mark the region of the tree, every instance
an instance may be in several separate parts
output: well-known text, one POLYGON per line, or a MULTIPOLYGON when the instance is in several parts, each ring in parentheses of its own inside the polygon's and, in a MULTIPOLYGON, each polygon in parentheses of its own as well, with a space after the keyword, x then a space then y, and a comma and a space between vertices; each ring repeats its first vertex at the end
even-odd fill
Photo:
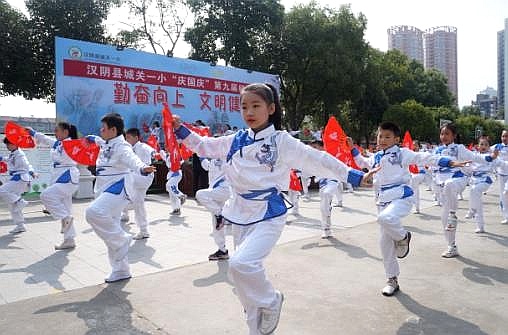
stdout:
POLYGON ((256 1, 246 0, 188 0, 187 3, 194 14, 195 18, 194 26, 185 31, 185 40, 191 44, 192 48, 190 58, 203 61, 216 62, 220 59, 228 65, 259 71, 269 71, 274 54, 281 53, 277 50, 280 46, 280 38, 284 9, 278 0, 260 0, 256 1))
POLYGON ((461 114, 466 115, 473 115, 480 116, 481 114, 479 107, 475 106, 464 106, 461 111, 461 114))
POLYGON ((437 140, 437 134, 439 133, 439 129, 438 125, 435 121, 432 111, 414 100, 408 100, 400 104, 392 105, 386 110, 383 116, 383 121, 392 121, 399 125, 403 134, 408 129, 414 139, 418 139, 424 141, 433 142, 437 140))
POLYGON ((120 5, 128 7, 131 14, 127 22, 121 22, 131 29, 120 31, 116 37, 116 44, 138 48, 143 48, 147 42, 154 53, 172 56, 176 47, 177 43, 182 35, 186 19, 188 15, 188 9, 185 4, 185 0, 120 0, 120 5))
POLYGON ((296 6, 286 15, 282 37, 283 45, 285 52, 282 90, 286 115, 290 123, 291 128, 298 128, 305 115, 312 115, 314 120, 318 120, 324 124, 330 115, 339 115, 343 106, 361 94, 360 82, 366 54, 368 49, 363 37, 366 22, 362 14, 355 18, 349 6, 341 6, 339 10, 319 7, 314 1, 309 4, 296 6))
POLYGON ((31 40, 33 45, 35 63, 32 77, 33 87, 31 97, 54 99, 55 55, 54 40, 56 36, 100 43, 107 42, 103 21, 107 18, 109 10, 115 0, 26 0, 25 3, 30 15, 31 40))
POLYGON ((19 94, 27 98, 34 97, 32 89, 33 54, 30 42, 29 25, 28 19, 21 13, 12 8, 5 0, 0 0, 0 39, 2 43, 0 50, 0 95, 19 94))

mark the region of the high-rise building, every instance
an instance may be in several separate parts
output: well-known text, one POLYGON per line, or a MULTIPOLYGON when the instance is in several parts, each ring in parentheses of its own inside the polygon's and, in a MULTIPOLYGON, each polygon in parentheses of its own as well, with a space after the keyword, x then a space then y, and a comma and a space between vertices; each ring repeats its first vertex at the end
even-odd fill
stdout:
POLYGON ((393 26, 388 29, 388 46, 389 50, 395 49, 399 50, 406 55, 411 58, 421 62, 426 69, 434 68, 442 72, 447 79, 447 85, 449 90, 453 95, 456 101, 458 101, 458 79, 457 56, 457 28, 448 26, 441 26, 428 29, 424 32, 416 27, 408 26, 393 26))
POLYGON ((388 49, 391 50, 395 49, 400 51, 404 54, 413 59, 418 61, 422 64, 424 64, 423 37, 423 31, 415 27, 411 26, 402 25, 400 26, 392 26, 387 30, 388 34, 388 49))
POLYGON ((476 101, 472 101, 471 106, 473 107, 477 107, 480 113, 483 117, 490 118, 496 118, 498 113, 498 104, 497 91, 490 87, 487 88, 476 95, 476 101))
POLYGON ((508 66, 508 17, 504 23, 504 30, 499 31, 497 35, 498 69, 498 101, 499 107, 504 109, 504 116, 505 124, 508 124, 508 82, 508 72, 507 74, 508 66))
POLYGON ((427 29, 424 34, 424 49, 425 67, 426 69, 433 68, 442 72, 447 79, 448 83, 447 83, 449 91, 454 95, 457 102, 458 100, 458 78, 457 55, 457 28, 449 26, 440 26, 427 29))

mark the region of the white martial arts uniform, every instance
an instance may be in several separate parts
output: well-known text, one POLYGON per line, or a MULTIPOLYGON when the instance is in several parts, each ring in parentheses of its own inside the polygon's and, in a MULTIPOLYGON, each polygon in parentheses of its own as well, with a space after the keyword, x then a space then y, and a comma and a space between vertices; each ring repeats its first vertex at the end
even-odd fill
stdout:
POLYGON ((470 186, 469 213, 476 223, 476 228, 478 232, 484 231, 485 223, 483 213, 483 193, 486 192, 493 182, 493 174, 495 169, 499 169, 508 168, 508 162, 501 160, 499 158, 490 162, 483 162, 481 163, 475 162, 471 164, 472 175, 469 182, 470 186))
POLYGON ((8 157, 0 157, 0 161, 6 161, 10 179, 0 186, 0 201, 7 204, 14 224, 16 224, 18 228, 24 228, 24 218, 22 210, 26 206, 27 202, 20 197, 23 193, 28 191, 29 184, 31 180, 31 174, 33 174, 33 170, 24 152, 19 148, 10 152, 8 157))
MULTIPOLYGON (((342 186, 342 183, 335 179, 325 178, 319 178, 319 189, 320 201, 321 223, 321 227, 325 233, 330 231, 331 227, 331 217, 332 203, 333 197, 337 195, 339 184, 342 186)), ((340 200, 337 200, 342 202, 342 192, 340 192, 340 200)))
MULTIPOLYGON (((467 179, 463 172, 459 168, 441 167, 436 171, 434 179, 438 186, 439 196, 442 206, 442 212, 441 219, 444 231, 445 238, 449 248, 456 248, 456 229, 447 229, 451 216, 454 216, 458 206, 458 195, 467 185, 467 179)), ((471 161, 481 163, 493 160, 489 155, 481 155, 468 150, 464 145, 452 143, 447 145, 441 145, 434 150, 434 154, 450 161, 471 161)))
POLYGON ((322 176, 350 182, 356 186, 360 183, 363 173, 351 169, 327 153, 318 151, 302 143, 284 131, 276 131, 272 125, 256 133, 251 130, 241 130, 235 134, 216 138, 201 137, 182 126, 175 132, 185 145, 200 156, 220 159, 226 162, 225 172, 232 189, 232 195, 223 208, 222 215, 233 224, 233 235, 238 248, 229 261, 229 273, 235 285, 236 292, 247 314, 247 323, 251 334, 258 334, 258 308, 272 308, 277 299, 276 291, 266 277, 263 261, 269 254, 279 238, 286 221, 287 207, 281 191, 288 188, 291 168, 296 168, 317 173, 322 176))
MULTIPOLYGON (((508 223, 508 167, 503 165, 496 168, 496 172, 499 180, 500 198, 500 205, 504 223, 508 223)), ((495 160, 500 160, 508 162, 508 145, 504 145, 503 143, 499 143, 492 146, 491 145, 491 149, 499 151, 498 158, 495 160)))
POLYGON ((100 145, 100 152, 96 164, 96 180, 95 187, 96 199, 86 208, 86 219, 96 233, 104 242, 108 248, 108 255, 112 270, 112 274, 121 273, 126 275, 130 273, 129 265, 127 257, 128 249, 131 240, 131 236, 123 230, 120 224, 120 216, 122 211, 128 203, 135 191, 132 179, 132 170, 140 171, 147 166, 134 153, 130 144, 124 140, 123 134, 112 139, 105 141, 99 137, 94 136, 95 141, 100 145))
POLYGON ((359 167, 370 169, 381 165, 381 169, 374 175, 374 185, 376 193, 376 203, 378 207, 378 215, 377 220, 379 224, 380 232, 380 245, 386 277, 390 278, 399 276, 400 270, 396 255, 396 242, 406 238, 407 230, 402 226, 401 219, 410 213, 414 200, 414 193, 410 186, 410 173, 408 168, 410 164, 423 165, 439 165, 443 164, 448 165, 448 161, 444 160, 441 163, 438 156, 434 156, 428 153, 412 151, 395 145, 387 149, 379 151, 374 155, 367 158, 363 157, 355 147, 352 151, 355 161, 359 167))
POLYGON ((74 224, 71 219, 72 215, 72 196, 79 186, 79 178, 80 174, 76 162, 71 159, 64 150, 62 142, 71 139, 69 138, 60 141, 38 132, 31 133, 37 144, 43 144, 51 147, 50 154, 53 164, 51 183, 49 187, 42 191, 40 195, 41 200, 46 209, 50 212, 54 219, 63 221, 64 219, 70 222, 69 226, 63 231, 64 237, 64 241, 74 239, 76 235, 74 224))
MULTIPOLYGON (((292 189, 290 184, 289 186, 288 193, 288 199, 290 203, 293 207, 292 210, 292 214, 299 215, 299 199, 301 195, 301 192, 297 190, 292 189)), ((302 172, 299 170, 293 169, 295 174, 298 179, 299 184, 302 186, 302 193, 303 191, 303 183, 302 176, 301 178, 302 172)))
POLYGON ((186 197, 184 193, 180 191, 178 186, 180 181, 182 180, 182 172, 181 168, 176 171, 171 171, 171 163, 170 156, 165 151, 161 150, 160 153, 162 158, 165 162, 169 170, 167 176, 166 189, 168 193, 170 200, 170 204, 173 211, 180 210, 183 197, 186 197))
POLYGON ((227 199, 231 196, 231 192, 228 180, 226 180, 224 168, 225 162, 219 159, 204 159, 200 162, 204 170, 208 171, 209 183, 209 188, 196 191, 196 200, 210 211, 212 215, 212 235, 219 250, 226 253, 226 242, 225 235, 226 227, 221 227, 217 231, 217 217, 222 216, 222 209, 227 199))
MULTIPOLYGON (((130 196, 131 202, 125 208, 123 211, 122 217, 126 216, 128 219, 128 210, 133 209, 135 213, 135 221, 139 228, 140 232, 148 233, 148 223, 145 205, 145 200, 146 192, 153 182, 154 176, 154 172, 147 175, 141 175, 138 169, 131 172, 132 176, 134 191, 130 196)), ((131 147, 134 152, 145 165, 150 165, 152 161, 152 157, 156 151, 153 148, 146 144, 139 141, 131 147)))
POLYGON ((412 187, 414 194, 415 206, 415 210, 418 214, 420 211, 420 185, 426 181, 430 176, 424 166, 418 166, 418 173, 411 173, 411 189, 412 187))

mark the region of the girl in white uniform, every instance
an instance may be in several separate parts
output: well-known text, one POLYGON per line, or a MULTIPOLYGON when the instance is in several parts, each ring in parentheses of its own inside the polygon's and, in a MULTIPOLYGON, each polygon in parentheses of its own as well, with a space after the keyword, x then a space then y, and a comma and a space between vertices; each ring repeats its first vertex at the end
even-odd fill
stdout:
MULTIPOLYGON (((500 198, 500 205, 503 218, 501 222, 503 224, 508 224, 508 166, 501 165, 496 168, 496 171, 499 182, 500 198)), ((508 130, 503 130, 501 136, 501 143, 497 143, 490 148, 499 152, 498 159, 503 161, 508 162, 508 130)))
POLYGON ((140 171, 140 174, 148 174, 155 171, 154 166, 148 166, 135 155, 130 144, 126 142, 123 135, 124 125, 123 119, 118 113, 110 113, 101 119, 102 125, 100 132, 101 137, 93 136, 86 136, 90 141, 94 141, 100 145, 100 150, 96 165, 95 199, 87 208, 85 214, 87 222, 91 225, 95 232, 106 244, 108 251, 108 256, 112 269, 110 276, 105 281, 109 283, 127 279, 131 277, 127 255, 132 237, 124 231, 119 223, 122 210, 128 205, 130 199, 135 191, 132 179, 132 170, 140 171))
POLYGON ((24 152, 6 138, 3 141, 10 153, 8 157, 4 157, 0 156, 0 161, 6 161, 9 174, 11 176, 9 180, 0 186, 0 202, 7 203, 13 222, 17 226, 9 233, 16 234, 27 231, 24 224, 23 208, 28 204, 21 196, 24 192, 28 191, 29 184, 33 175, 33 170, 24 152))
POLYGON ((397 258, 404 258, 408 255, 411 233, 402 226, 401 219, 409 214, 414 202, 414 193, 410 185, 410 178, 409 165, 413 164, 420 165, 446 166, 455 165, 455 162, 425 153, 412 151, 406 148, 399 147, 400 136, 401 132, 399 127, 391 122, 384 122, 378 127, 377 141, 378 151, 375 155, 368 158, 363 157, 353 145, 352 140, 348 137, 348 144, 352 148, 352 154, 358 166, 362 168, 381 168, 374 178, 374 182, 376 193, 376 203, 378 207, 378 214, 377 221, 380 227, 380 245, 387 282, 386 286, 382 290, 382 295, 391 296, 399 290, 398 278, 400 270, 397 258))
POLYGON ((221 159, 226 162, 225 171, 226 177, 231 184, 232 196, 226 203, 222 212, 223 217, 233 224, 233 233, 237 250, 229 261, 229 273, 234 283, 237 293, 246 313, 249 334, 272 334, 278 323, 283 299, 283 295, 273 287, 266 277, 263 261, 269 254, 279 238, 286 221, 287 207, 281 191, 288 189, 290 168, 296 168, 311 171, 322 176, 350 182, 356 185, 360 184, 364 173, 351 169, 330 155, 307 146, 284 131, 280 131, 282 114, 277 93, 274 88, 264 84, 250 84, 241 91, 241 102, 242 116, 249 129, 240 131, 232 135, 215 138, 203 137, 191 132, 180 123, 179 118, 175 117, 173 122, 177 137, 181 139, 185 145, 200 156, 221 159))
MULTIPOLYGON (((442 205, 442 212, 441 219, 447 244, 447 250, 442 253, 442 257, 446 258, 450 258, 458 256, 458 249, 456 243, 456 228, 458 219, 456 213, 458 206, 458 195, 464 188, 467 183, 467 178, 459 167, 442 167, 436 172, 435 181, 438 186, 439 195, 442 205)), ((463 145, 454 143, 456 135, 456 127, 452 124, 446 124, 441 127, 440 134, 440 138, 442 145, 435 149, 434 154, 440 155, 444 159, 451 160, 472 161, 480 163, 487 161, 492 161, 492 157, 488 155, 481 155, 470 151, 463 145)))
MULTIPOLYGON (((469 210, 465 218, 468 219, 474 218, 476 225, 475 233, 485 233, 485 223, 483 213, 483 194, 489 189, 493 182, 493 175, 494 169, 498 167, 503 168, 508 168, 508 163, 498 158, 490 162, 484 162, 480 163, 476 162, 471 165, 472 174, 470 178, 470 189, 469 210)), ((481 154, 490 154, 490 146, 488 137, 484 136, 480 136, 478 143, 478 152, 481 154)))
POLYGON ((40 198, 44 206, 55 219, 61 221, 61 229, 60 231, 63 235, 63 242, 59 245, 54 246, 56 250, 70 249, 75 248, 75 239, 76 233, 73 221, 72 210, 72 196, 79 186, 79 171, 77 167, 77 163, 68 156, 63 147, 63 142, 68 140, 77 138, 77 130, 75 126, 65 122, 59 122, 55 129, 55 138, 51 138, 28 127, 31 136, 34 137, 37 144, 43 144, 51 147, 50 155, 53 162, 52 179, 51 185, 40 194, 40 198))
POLYGON ((225 225, 225 221, 222 215, 222 209, 227 199, 230 197, 231 193, 229 183, 226 179, 224 168, 225 163, 220 159, 206 159, 201 159, 201 164, 204 170, 208 171, 209 185, 208 189, 201 189, 196 192, 196 200, 210 211, 212 215, 212 235, 218 248, 217 251, 209 255, 208 259, 211 261, 229 259, 229 255, 226 246, 226 242, 225 233, 226 229, 225 225))

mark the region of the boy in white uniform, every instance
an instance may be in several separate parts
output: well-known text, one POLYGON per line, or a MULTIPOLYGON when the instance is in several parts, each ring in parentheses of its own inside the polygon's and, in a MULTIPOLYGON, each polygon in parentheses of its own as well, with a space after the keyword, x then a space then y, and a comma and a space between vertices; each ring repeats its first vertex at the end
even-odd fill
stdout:
MULTIPOLYGON (((147 175, 141 175, 138 170, 133 170, 132 173, 134 192, 131 197, 131 202, 123 211, 121 220, 127 222, 129 221, 128 209, 134 209, 136 224, 138 225, 139 231, 132 239, 138 240, 150 237, 148 230, 148 221, 146 216, 145 199, 146 192, 153 182, 154 176, 153 172, 147 175)), ((148 145, 140 141, 140 131, 136 128, 131 128, 126 131, 125 139, 132 147, 134 153, 138 156, 141 161, 147 165, 151 164, 153 155, 155 154, 155 150, 148 145)))
POLYGON ((8 157, 0 157, 0 161, 4 161, 7 163, 8 171, 11 177, 9 180, 0 186, 0 201, 7 203, 13 222, 16 226, 10 233, 15 234, 27 231, 24 224, 23 208, 28 204, 21 196, 27 190, 33 174, 33 170, 24 152, 6 138, 3 141, 10 153, 8 157))
POLYGON ((102 126, 99 133, 101 137, 93 136, 87 136, 88 140, 97 142, 101 147, 96 166, 96 181, 95 186, 96 198, 88 207, 85 214, 87 222, 91 225, 95 232, 104 242, 108 249, 108 255, 112 270, 111 274, 105 281, 109 283, 131 278, 127 255, 132 235, 127 234, 120 225, 120 217, 121 213, 135 192, 132 180, 132 170, 138 171, 142 174, 148 174, 154 172, 156 168, 147 165, 140 160, 133 151, 131 145, 125 141, 123 134, 124 126, 123 118, 118 113, 111 113, 101 118, 102 126))
MULTIPOLYGON (((500 195, 500 205, 503 218, 501 222, 503 224, 508 224, 508 167, 503 166, 499 166, 496 170, 499 181, 500 195)), ((508 162, 508 130, 503 130, 501 136, 501 143, 495 144, 490 148, 499 152, 498 159, 503 161, 508 162)))
POLYGON ((181 215, 181 207, 186 200, 186 195, 180 191, 178 185, 182 178, 182 172, 181 168, 176 171, 172 171, 171 166, 172 164, 170 159, 170 155, 163 150, 161 150, 160 153, 162 158, 165 162, 168 169, 166 187, 170 200, 171 210, 170 215, 181 215))
POLYGON ((198 190, 196 194, 196 200, 210 211, 212 215, 212 235, 218 248, 217 252, 210 254, 208 258, 210 261, 230 259, 229 258, 228 250, 226 248, 225 229, 225 221, 222 215, 222 209, 227 199, 230 197, 231 193, 229 183, 226 179, 224 169, 224 162, 220 159, 202 159, 201 164, 204 170, 208 171, 209 182, 210 188, 198 190))
POLYGON ((380 226, 380 244, 384 267, 387 280, 387 284, 381 291, 384 296, 393 296, 399 289, 398 278, 400 271, 397 259, 406 257, 409 252, 409 246, 412 234, 402 226, 401 219, 410 213, 414 200, 414 193, 410 185, 410 173, 408 168, 410 164, 423 165, 435 165, 448 166, 456 164, 449 160, 440 161, 440 157, 421 152, 414 152, 406 148, 399 147, 400 136, 401 132, 399 127, 391 122, 382 122, 378 128, 377 143, 379 151, 368 159, 362 156, 357 149, 353 147, 352 139, 348 138, 348 144, 352 149, 352 154, 358 166, 366 169, 380 168, 374 178, 374 185, 376 193, 376 203, 378 207, 378 214, 377 221, 380 226))

